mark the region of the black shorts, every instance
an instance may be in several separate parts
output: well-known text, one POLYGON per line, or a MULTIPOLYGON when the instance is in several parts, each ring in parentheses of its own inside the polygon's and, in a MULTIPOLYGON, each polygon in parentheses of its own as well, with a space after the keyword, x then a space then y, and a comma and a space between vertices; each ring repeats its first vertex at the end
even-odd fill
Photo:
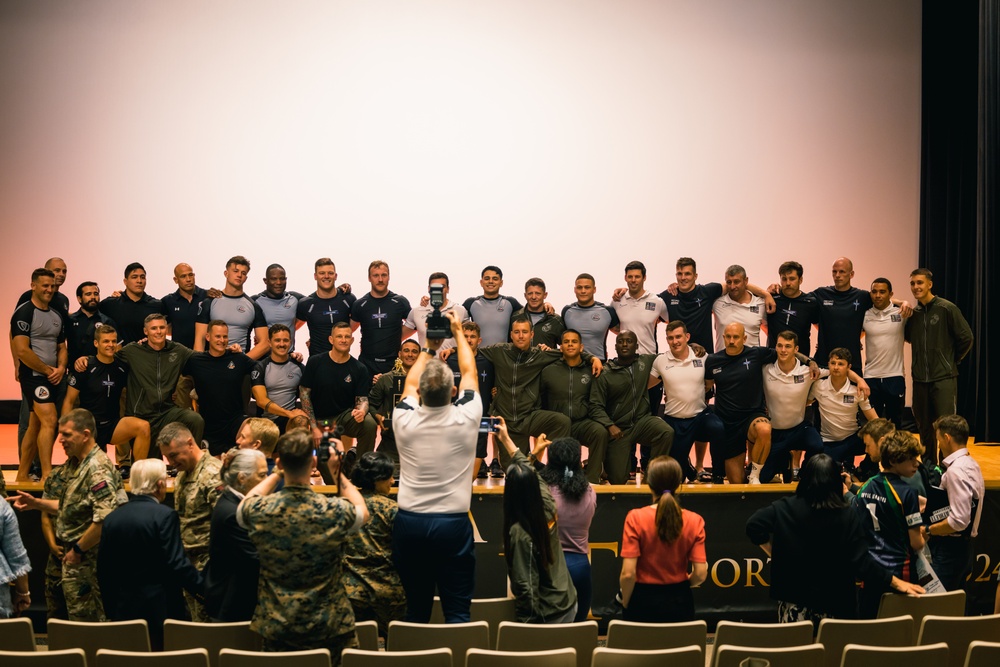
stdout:
POLYGON ((95 435, 95 439, 98 445, 102 447, 112 444, 112 437, 120 419, 97 422, 97 431, 95 435))
POLYGON ((756 413, 742 419, 730 420, 720 415, 725 428, 725 435, 721 443, 721 450, 725 459, 734 458, 746 453, 747 449, 747 436, 750 425, 756 420, 767 416, 762 413, 756 413))
POLYGON ((487 446, 489 434, 487 433, 478 433, 475 457, 478 459, 485 459, 487 455, 487 446))
POLYGON ((37 375, 32 371, 22 366, 20 382, 23 396, 26 400, 29 399, 35 403, 57 403, 58 397, 57 387, 49 382, 45 376, 37 375))

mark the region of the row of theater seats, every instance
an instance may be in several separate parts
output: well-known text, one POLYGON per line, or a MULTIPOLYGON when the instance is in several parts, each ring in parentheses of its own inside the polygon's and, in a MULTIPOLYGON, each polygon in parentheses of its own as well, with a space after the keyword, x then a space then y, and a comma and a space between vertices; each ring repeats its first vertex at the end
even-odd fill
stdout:
MULTIPOLYGON (((598 648, 598 627, 596 621, 556 626, 523 625, 506 620, 513 612, 511 600, 477 600, 479 621, 455 625, 392 623, 384 652, 380 652, 375 623, 358 623, 360 650, 344 652, 344 667, 377 667, 377 662, 444 667, 490 667, 509 652, 514 652, 518 661, 533 661, 535 651, 547 667, 618 667, 673 664, 703 667, 706 663, 707 626, 704 621, 662 625, 610 622, 606 648, 598 648)), ((983 640, 1000 640, 1000 615, 963 618, 965 593, 910 598, 895 595, 884 598, 881 616, 905 609, 912 613, 873 621, 823 620, 814 641, 812 623, 749 624, 720 621, 716 629, 712 664, 722 667, 739 664, 748 657, 766 658, 772 665, 865 665, 869 664, 946 665, 1000 664, 1000 644, 979 644, 983 640)), ((28 619, 0 620, 0 665, 39 667, 75 666, 122 667, 330 667, 329 654, 323 651, 295 655, 259 653, 259 638, 249 630, 249 623, 203 624, 169 621, 163 630, 167 653, 150 653, 145 621, 93 624, 50 620, 48 631, 49 652, 34 652, 35 639, 28 619)))

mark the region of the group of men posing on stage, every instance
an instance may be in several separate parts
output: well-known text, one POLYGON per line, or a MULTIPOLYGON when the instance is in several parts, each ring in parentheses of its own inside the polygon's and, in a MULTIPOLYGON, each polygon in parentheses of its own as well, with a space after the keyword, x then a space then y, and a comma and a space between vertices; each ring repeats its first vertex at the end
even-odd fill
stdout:
MULTIPOLYGON (((974 344, 970 327, 955 304, 934 295, 931 271, 917 268, 909 277, 914 304, 895 299, 889 278, 878 277, 867 290, 852 286, 853 264, 845 257, 833 262, 831 286, 802 292, 802 265, 789 261, 778 267, 780 282, 764 288, 751 285, 742 266, 729 266, 722 283, 699 284, 695 260, 684 257, 676 262, 676 282, 656 296, 645 288, 646 270, 641 261, 629 262, 609 305, 596 301, 594 276, 584 273, 575 279, 576 301, 555 313, 541 278, 526 280, 523 303, 500 293, 504 273, 494 265, 481 272, 483 294, 459 304, 448 299, 449 276, 435 271, 427 282, 443 289, 442 311, 455 310, 477 358, 484 412, 504 417, 512 439, 525 451, 531 436, 574 436, 589 449, 588 479, 624 484, 635 469, 635 448, 639 445, 641 469, 650 456, 669 453, 682 463, 689 481, 744 483, 749 453, 749 483, 776 481, 791 474, 791 452, 826 452, 850 469, 865 447, 858 435, 858 412, 868 420, 882 415, 900 426, 905 392, 903 342, 911 342, 912 408, 927 460, 937 461, 934 420, 955 411, 958 365, 974 344), (657 326, 666 322, 667 350, 657 354, 657 326), (607 359, 607 332, 615 332, 614 358, 607 359), (806 415, 810 402, 817 406, 819 428, 806 415), (705 450, 711 449, 712 470, 704 471, 705 450), (813 326, 818 327, 816 353, 811 358, 813 326)), ((11 320, 11 345, 23 398, 18 481, 27 481, 37 458, 42 479, 49 474, 58 413, 79 404, 96 416, 98 445, 115 445, 119 468, 127 475, 129 460, 147 457, 160 429, 180 421, 216 455, 230 448, 251 409, 284 428, 291 419, 311 425, 317 433, 332 423, 355 440, 358 455, 374 448, 381 429, 381 448, 394 452, 390 415, 409 369, 425 344, 430 307, 425 297, 418 306, 389 289, 389 266, 378 259, 368 266, 369 291, 357 298, 348 284, 337 285, 336 267, 329 257, 315 262, 316 291, 307 296, 288 290, 285 269, 274 263, 265 270, 265 290, 252 297, 244 292, 251 262, 239 255, 227 261, 223 290, 198 288, 191 265, 175 266, 176 291, 158 300, 145 293, 146 270, 136 262, 124 268, 124 290, 101 300, 98 284, 88 281, 77 286, 78 311, 60 290, 68 272, 65 261, 55 257, 31 275, 31 289, 22 296, 11 320), (295 330, 308 326, 308 362, 294 348, 295 330), (355 359, 350 351, 360 328, 360 355, 355 359)), ((488 435, 484 427, 477 451, 477 474, 485 476, 488 435)), ((488 471, 501 477, 506 455, 502 450, 488 471)))

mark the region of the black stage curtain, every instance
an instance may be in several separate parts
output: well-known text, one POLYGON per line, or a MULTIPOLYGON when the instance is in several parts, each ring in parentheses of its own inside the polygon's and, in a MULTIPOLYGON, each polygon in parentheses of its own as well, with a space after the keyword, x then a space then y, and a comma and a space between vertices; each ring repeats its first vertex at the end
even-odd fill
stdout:
POLYGON ((925 1, 923 5, 922 56, 922 147, 919 263, 934 272, 934 293, 957 303, 969 321, 976 338, 975 347, 961 367, 958 412, 968 419, 977 440, 1000 440, 1000 412, 991 418, 989 376, 1000 377, 999 356, 991 354, 990 333, 1000 325, 1000 308, 991 305, 988 292, 1000 267, 996 239, 998 232, 998 181, 997 176, 1000 96, 998 39, 1000 35, 1000 0, 925 1))

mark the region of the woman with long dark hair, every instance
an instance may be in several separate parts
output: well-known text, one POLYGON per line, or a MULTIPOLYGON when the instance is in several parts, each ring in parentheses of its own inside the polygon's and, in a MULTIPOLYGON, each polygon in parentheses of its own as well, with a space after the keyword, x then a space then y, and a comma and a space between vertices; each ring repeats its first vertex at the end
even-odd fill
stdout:
POLYGON ((793 496, 784 497, 753 514, 745 525, 748 537, 772 557, 770 595, 778 604, 779 622, 812 621, 817 624, 824 617, 851 619, 859 616, 855 580, 860 577, 870 586, 877 586, 879 590, 893 589, 905 593, 922 593, 923 589, 897 577, 874 561, 869 552, 869 544, 864 527, 856 512, 844 501, 844 485, 839 465, 827 454, 819 454, 808 459, 800 471, 800 480, 793 496))
POLYGON ((351 473, 351 482, 357 487, 365 501, 371 520, 346 541, 344 547, 344 585, 354 611, 356 621, 374 620, 378 622, 380 636, 387 636, 388 624, 393 620, 403 620, 406 610, 406 600, 398 572, 392 560, 392 529, 398 509, 396 501, 389 497, 396 463, 388 453, 378 451, 362 454, 351 473))
POLYGON ((591 569, 589 558, 589 531, 596 507, 596 493, 586 478, 581 463, 581 445, 576 439, 567 437, 554 440, 547 449, 547 463, 540 473, 555 501, 558 517, 559 539, 570 575, 577 593, 577 613, 574 620, 578 622, 586 619, 589 613, 592 596, 591 569))
MULTIPOLYGON (((511 586, 515 599, 515 614, 518 621, 524 623, 569 623, 575 620, 577 609, 577 594, 569 574, 559 539, 556 504, 546 484, 541 480, 528 460, 510 439, 502 419, 495 436, 511 457, 511 463, 506 472, 504 488, 504 524, 503 528, 504 550, 511 586)), ((536 440, 536 454, 549 444, 541 437, 536 440)))
POLYGON ((683 480, 682 468, 676 460, 668 456, 660 456, 649 463, 646 477, 654 504, 630 511, 625 521, 621 554, 623 559, 620 583, 625 620, 656 623, 691 621, 694 617, 694 604, 691 587, 700 585, 707 576, 704 519, 699 515, 682 508, 677 496, 678 489, 683 480))

